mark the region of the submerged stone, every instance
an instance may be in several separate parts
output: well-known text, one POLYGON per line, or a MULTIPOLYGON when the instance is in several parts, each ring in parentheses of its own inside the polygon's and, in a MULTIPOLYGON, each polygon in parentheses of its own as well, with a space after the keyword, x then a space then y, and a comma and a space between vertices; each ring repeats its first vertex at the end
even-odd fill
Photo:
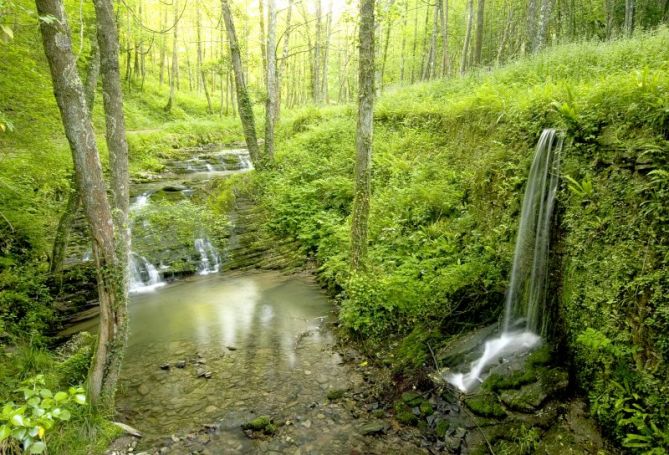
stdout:
POLYGON ((372 421, 367 423, 360 428, 360 433, 363 435, 368 435, 384 433, 389 427, 387 423, 381 420, 372 421))

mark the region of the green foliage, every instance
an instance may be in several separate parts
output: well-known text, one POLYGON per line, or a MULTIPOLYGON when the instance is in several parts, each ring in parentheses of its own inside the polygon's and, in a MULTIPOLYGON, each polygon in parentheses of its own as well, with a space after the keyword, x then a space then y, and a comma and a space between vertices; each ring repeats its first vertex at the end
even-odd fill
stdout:
POLYGON ((61 391, 55 393, 45 387, 44 376, 40 375, 24 381, 23 386, 17 390, 24 397, 18 403, 10 402, 3 405, 0 414, 0 449, 12 451, 18 449, 15 443, 19 443, 24 453, 35 454, 43 453, 47 448, 45 440, 45 433, 53 428, 57 423, 70 420, 72 407, 76 405, 85 405, 86 399, 83 388, 79 387, 71 387, 67 392, 61 391))

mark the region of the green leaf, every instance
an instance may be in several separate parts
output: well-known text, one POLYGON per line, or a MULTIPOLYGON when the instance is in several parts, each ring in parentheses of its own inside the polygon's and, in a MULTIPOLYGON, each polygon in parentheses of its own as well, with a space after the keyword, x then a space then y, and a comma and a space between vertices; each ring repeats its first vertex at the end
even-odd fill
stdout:
POLYGON ((66 421, 70 420, 71 416, 70 412, 66 410, 62 410, 59 417, 61 421, 66 421))
POLYGON ((83 406, 86 402, 86 396, 83 394, 76 394, 74 397, 74 401, 79 404, 83 406))
POLYGON ((48 398, 53 397, 53 395, 51 391, 47 389, 41 389, 39 393, 43 398, 48 398))
POLYGON ((41 441, 37 441, 30 446, 29 451, 30 454, 39 454, 44 452, 46 448, 46 444, 45 443, 41 441))
POLYGON ((30 406, 34 407, 39 405, 41 400, 40 399, 38 396, 33 396, 33 397, 28 400, 27 399, 27 404, 30 406))
POLYGON ((15 415, 11 417, 10 421, 14 426, 19 427, 24 426, 24 420, 23 416, 19 414, 15 414, 15 415))
POLYGON ((68 398, 68 394, 65 392, 57 392, 54 397, 55 401, 57 402, 61 402, 67 399, 68 398))
POLYGON ((4 425, 1 425, 0 428, 0 442, 1 442, 9 437, 11 433, 11 431, 8 426, 4 425))
POLYGON ((8 39, 13 39, 14 37, 13 30, 8 26, 4 25, 0 25, 0 29, 8 39))

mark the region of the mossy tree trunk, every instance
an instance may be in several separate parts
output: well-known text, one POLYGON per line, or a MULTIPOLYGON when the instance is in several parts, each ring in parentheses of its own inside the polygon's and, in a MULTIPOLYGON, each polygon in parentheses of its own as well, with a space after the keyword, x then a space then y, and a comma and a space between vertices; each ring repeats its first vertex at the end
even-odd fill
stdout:
POLYGON ((232 16, 228 0, 221 0, 223 20, 224 20, 226 27, 235 82, 237 97, 238 109, 248 150, 255 167, 262 167, 260 160, 255 124, 255 120, 251 102, 246 86, 238 41, 232 16))
MULTIPOLYGON (((73 178, 65 210, 61 216, 54 239, 50 265, 50 272, 59 287, 62 286, 62 274, 66 251, 73 223, 76 217, 80 204, 81 197, 77 188, 76 178, 73 178)), ((97 42, 97 30, 95 29, 90 40, 91 48, 84 86, 84 94, 90 117, 92 115, 100 67, 100 59, 99 48, 97 42)))
POLYGON ((351 270, 356 271, 361 270, 366 263, 368 234, 368 224, 371 190, 372 139, 373 129, 374 79, 374 0, 360 0, 359 56, 359 93, 358 116, 356 136, 355 188, 353 206, 351 230, 351 270))
POLYGON ((267 0, 268 12, 267 47, 267 63, 266 67, 267 71, 266 78, 267 95, 266 104, 265 135, 265 158, 268 162, 272 162, 274 158, 274 124, 276 116, 277 96, 276 47, 276 9, 274 0, 267 0))
POLYGON ((106 140, 109 156, 111 175, 112 204, 118 269, 112 278, 115 280, 114 286, 122 288, 117 293, 122 294, 122 299, 111 301, 108 308, 101 308, 100 324, 101 328, 96 353, 89 380, 89 386, 92 400, 112 404, 127 338, 127 308, 128 278, 127 265, 129 261, 130 237, 128 222, 129 201, 128 148, 126 136, 120 73, 118 36, 112 0, 94 0, 98 32, 98 43, 100 50, 101 71, 106 130, 106 140))
POLYGON ((36 0, 38 15, 56 18, 52 21, 40 21, 40 30, 54 88, 54 93, 73 158, 78 186, 81 193, 83 207, 91 229, 97 274, 101 316, 99 339, 110 341, 101 347, 107 360, 103 375, 98 384, 91 381, 90 396, 93 401, 109 409, 113 401, 113 385, 108 381, 102 384, 114 362, 109 363, 109 359, 118 359, 121 353, 115 344, 119 334, 125 334, 125 311, 127 297, 123 283, 123 271, 125 264, 118 259, 112 210, 107 197, 103 173, 92 124, 85 98, 83 85, 77 71, 76 60, 72 52, 72 42, 62 0, 36 0), (111 325, 104 322, 111 320, 111 325))

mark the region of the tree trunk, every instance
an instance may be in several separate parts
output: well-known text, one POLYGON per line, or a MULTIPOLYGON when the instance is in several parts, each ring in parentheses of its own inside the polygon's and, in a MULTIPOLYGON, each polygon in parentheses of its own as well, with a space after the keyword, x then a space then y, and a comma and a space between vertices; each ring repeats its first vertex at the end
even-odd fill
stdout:
POLYGON ((268 12, 267 47, 267 72, 266 79, 267 93, 266 108, 265 131, 265 158, 268 162, 272 162, 274 158, 274 122, 276 115, 277 96, 276 77, 276 10, 274 0, 267 0, 268 12))
POLYGON ((468 0, 468 8, 467 6, 468 13, 468 17, 467 22, 466 31, 461 59, 460 72, 463 76, 467 68, 467 56, 469 48, 471 37, 472 26, 473 18, 473 0, 468 0))
POLYGON ((634 30, 635 14, 635 0, 625 0, 625 15, 624 26, 625 32, 627 36, 631 36, 634 30))
POLYGON ((351 271, 357 271, 364 268, 367 255, 368 222, 371 191, 371 180, 374 86, 374 0, 361 0, 360 5, 359 54, 359 99, 356 144, 355 186, 351 227, 351 271))
POLYGON ((253 107, 246 86, 240 52, 232 15, 229 5, 228 0, 221 0, 223 19, 225 21, 228 38, 237 94, 237 103, 248 150, 253 163, 257 167, 262 167, 262 163, 260 163, 259 149, 257 140, 253 107))
POLYGON ((499 66, 501 62, 501 58, 509 36, 511 27, 513 23, 513 9, 510 8, 506 24, 504 29, 502 38, 500 42, 496 58, 496 66, 499 66))
MULTIPOLYGON (((164 79, 165 64, 166 54, 166 33, 162 33, 161 36, 160 54, 159 80, 159 85, 162 86, 164 79)), ((161 31, 165 27, 167 12, 165 11, 164 15, 161 16, 161 31)))
POLYGON ((427 62, 423 79, 428 80, 435 76, 435 64, 437 48, 437 42, 439 14, 439 1, 435 1, 433 12, 433 25, 430 42, 428 54, 427 62))
POLYGON ((177 56, 178 48, 178 27, 179 15, 178 0, 174 0, 174 16, 173 35, 172 58, 172 66, 170 78, 170 89, 169 96, 165 111, 169 113, 175 103, 175 92, 178 75, 178 60, 177 56))
POLYGON ((403 85, 405 77, 405 59, 406 37, 406 33, 408 14, 408 6, 409 0, 404 0, 404 8, 402 16, 402 37, 401 41, 400 62, 400 84, 403 85))
POLYGON ((525 44, 525 51, 527 51, 527 48, 532 49, 534 48, 534 41, 536 34, 536 2, 539 0, 529 0, 528 6, 527 19, 527 28, 525 44))
POLYGON ((441 71, 442 77, 446 77, 450 72, 449 40, 448 37, 449 30, 448 27, 448 11, 449 5, 448 0, 438 0, 440 3, 440 19, 441 25, 442 43, 443 51, 442 58, 441 71))
POLYGON ((379 87, 381 94, 383 91, 386 65, 389 45, 393 22, 392 10, 394 2, 394 0, 389 0, 387 7, 387 13, 388 21, 387 25, 385 29, 385 37, 382 58, 381 68, 379 80, 379 87))
POLYGON ((314 103, 319 104, 322 102, 322 97, 320 92, 321 76, 320 66, 321 54, 321 43, 322 27, 321 23, 322 9, 322 0, 316 0, 316 16, 315 35, 313 57, 313 63, 312 98, 314 103))
POLYGON ((415 8, 414 27, 413 40, 412 57, 411 76, 410 80, 412 85, 415 81, 415 79, 417 56, 418 30, 419 8, 417 7, 415 8))
POLYGON ((208 108, 207 110, 208 114, 213 114, 213 110, 211 98, 208 90, 205 72, 203 68, 202 43, 201 32, 201 18, 200 14, 199 1, 196 5, 196 27, 197 49, 197 67, 199 72, 198 77, 202 84, 203 89, 206 97, 208 108))
MULTIPOLYGON (((266 44, 265 25, 264 21, 265 19, 264 4, 266 0, 258 0, 259 8, 259 16, 260 38, 261 57, 262 67, 262 76, 264 80, 267 74, 267 51, 266 44)), ((263 80, 263 82, 266 86, 267 81, 263 80)))
POLYGON ((325 101, 327 105, 329 102, 329 91, 328 68, 329 50, 331 39, 332 30, 333 2, 330 0, 328 9, 327 22, 326 20, 325 40, 323 52, 322 77, 321 88, 321 101, 325 101))
MULTIPOLYGON (((277 78, 276 82, 277 90, 277 98, 275 122, 278 122, 280 115, 282 100, 281 83, 281 79, 285 78, 289 52, 289 43, 291 27, 293 0, 288 0, 288 5, 285 31, 283 47, 282 57, 279 69, 277 73, 277 78)), ((286 100, 288 97, 288 87, 286 83, 286 100)))
POLYGON ((112 402, 120 370, 127 339, 127 310, 126 305, 128 288, 127 265, 129 261, 130 241, 128 222, 129 196, 128 148, 126 136, 119 62, 119 44, 112 0, 94 0, 98 33, 98 43, 100 48, 101 70, 106 129, 106 137, 111 173, 112 213, 116 238, 116 253, 121 275, 115 278, 122 280, 116 285, 122 287, 123 298, 122 303, 110 308, 107 316, 101 314, 101 325, 106 324, 110 337, 107 342, 100 337, 90 379, 90 387, 93 398, 99 386, 102 399, 112 402))
POLYGON ((476 41, 474 49, 473 62, 474 65, 479 66, 481 63, 481 58, 483 41, 484 29, 484 16, 485 0, 478 0, 477 16, 476 35, 476 41))
MULTIPOLYGON (((78 186, 80 188, 84 210, 91 229, 96 265, 100 306, 100 325, 98 339, 98 349, 89 380, 89 393, 92 402, 108 411, 112 410, 116 375, 121 360, 127 325, 126 310, 127 297, 123 283, 123 270, 126 266, 117 256, 112 210, 107 197, 102 168, 82 84, 78 74, 64 7, 60 0, 36 0, 38 15, 55 17, 54 21, 40 21, 39 26, 54 88, 54 93, 73 158, 78 186), (98 358, 105 359, 100 370, 98 358)), ((104 35, 101 29, 100 36, 104 35)))
POLYGON ((535 38, 533 51, 536 52, 540 50, 544 47, 549 22, 551 17, 552 9, 552 0, 542 0, 536 38, 535 38))
POLYGON ((430 5, 428 1, 426 8, 426 11, 423 36, 422 51, 421 63, 420 70, 420 76, 421 80, 425 80, 427 71, 426 59, 428 58, 428 35, 429 37, 428 29, 430 14, 430 5))

